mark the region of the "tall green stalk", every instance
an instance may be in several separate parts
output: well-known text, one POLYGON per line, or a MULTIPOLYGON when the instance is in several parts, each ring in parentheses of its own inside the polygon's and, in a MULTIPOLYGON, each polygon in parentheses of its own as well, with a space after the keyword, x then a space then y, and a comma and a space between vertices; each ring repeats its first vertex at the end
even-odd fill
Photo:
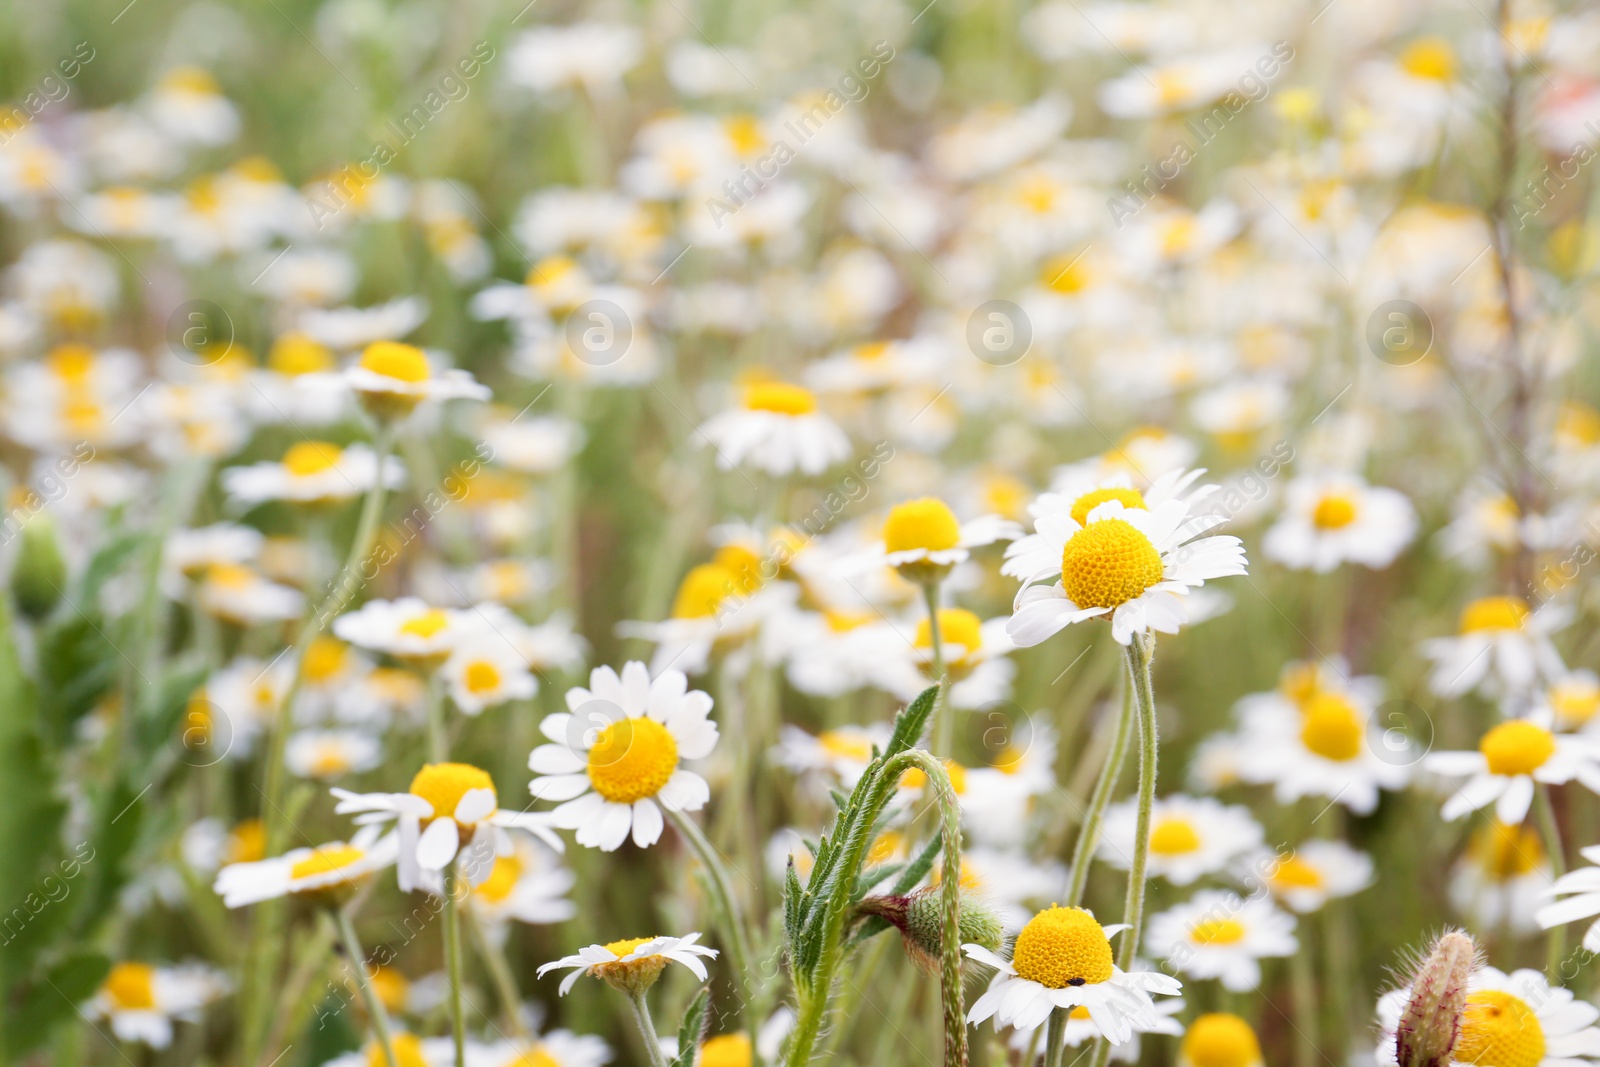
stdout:
POLYGON ((1111 748, 1097 781, 1074 848, 1065 903, 1068 907, 1080 905, 1104 816, 1116 788, 1131 739, 1135 718, 1133 708, 1135 683, 1130 675, 1124 683, 1118 724, 1111 748))
POLYGON ((934 712, 935 720, 932 751, 943 759, 953 759, 954 723, 954 711, 947 694, 945 685, 946 673, 942 647, 942 637, 939 615, 939 581, 929 579, 922 584, 928 615, 933 674, 933 681, 941 686, 937 707, 934 712))
POLYGON ((466 1067, 465 1043, 465 1020, 462 1001, 463 955, 461 942, 460 901, 457 897, 462 888, 456 863, 453 859, 443 870, 444 914, 444 948, 448 987, 447 1001, 454 1049, 455 1067, 466 1067))
POLYGON ((345 954, 347 965, 354 974, 357 985, 366 1007, 378 1043, 388 1067, 399 1067, 393 1047, 387 1011, 368 978, 365 967, 365 955, 348 912, 343 908, 333 908, 332 913, 345 954))

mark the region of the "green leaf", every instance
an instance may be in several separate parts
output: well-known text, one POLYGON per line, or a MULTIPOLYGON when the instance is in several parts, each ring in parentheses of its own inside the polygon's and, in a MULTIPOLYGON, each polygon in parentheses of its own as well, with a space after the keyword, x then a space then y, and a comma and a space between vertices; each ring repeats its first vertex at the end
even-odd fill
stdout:
POLYGON ((893 732, 882 758, 888 759, 914 746, 921 737, 934 708, 940 687, 935 684, 921 692, 896 718, 893 732))
POLYGON ((686 1010, 678 1032, 678 1052, 672 1067, 693 1067, 698 1057, 699 1047, 705 1035, 709 1020, 708 1013, 710 989, 708 984, 701 988, 686 1010))
POLYGON ((10 1055, 16 1056, 41 1046, 54 1026, 76 1015, 78 1006, 89 999, 109 972, 112 963, 104 954, 81 952, 66 956, 47 971, 6 1014, 7 1050, 10 1055))
POLYGON ((95 616, 69 610, 39 634, 38 658, 42 728, 54 745, 70 741, 74 725, 106 694, 117 675, 121 658, 104 631, 103 622, 95 616))

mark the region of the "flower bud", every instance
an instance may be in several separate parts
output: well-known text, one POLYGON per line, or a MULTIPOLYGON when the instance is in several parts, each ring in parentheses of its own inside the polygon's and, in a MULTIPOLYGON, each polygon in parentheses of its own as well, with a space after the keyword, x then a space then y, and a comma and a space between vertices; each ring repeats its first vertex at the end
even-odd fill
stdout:
MULTIPOLYGON (((941 954, 944 913, 941 887, 929 886, 914 891, 908 896, 868 897, 861 902, 859 909, 862 914, 882 917, 896 927, 902 935, 907 952, 918 966, 930 973, 937 971, 941 954)), ((978 944, 996 951, 1003 941, 1001 922, 988 905, 972 894, 962 890, 960 895, 958 917, 958 942, 978 944)))
POLYGON ((1396 1031, 1396 1054, 1398 1067, 1448 1067, 1460 1033, 1462 1016, 1467 1005, 1468 984, 1479 963, 1478 949, 1471 937, 1460 931, 1447 931, 1436 940, 1425 957, 1417 964, 1410 983, 1410 996, 1402 1012, 1396 1031))
POLYGON ((19 608, 25 616, 37 622, 48 616, 61 599, 67 582, 67 566, 61 550, 54 521, 47 511, 38 510, 23 520, 20 532, 20 543, 11 576, 11 585, 19 608))

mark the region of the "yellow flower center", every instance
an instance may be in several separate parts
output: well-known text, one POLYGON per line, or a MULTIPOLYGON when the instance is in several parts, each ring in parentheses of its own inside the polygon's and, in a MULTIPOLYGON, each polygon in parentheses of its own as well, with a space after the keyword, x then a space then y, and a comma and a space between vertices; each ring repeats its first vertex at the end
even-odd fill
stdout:
POLYGON ((143 1010, 153 1008, 155 1004, 153 988, 154 968, 147 964, 135 962, 120 962, 112 967, 102 987, 109 999, 121 1010, 143 1010))
MULTIPOLYGON (((407 1033, 392 1034, 390 1045, 398 1067, 429 1067, 427 1058, 424 1054, 421 1040, 417 1036, 407 1033)), ((388 1061, 381 1045, 375 1041, 368 1045, 366 1057, 368 1067, 386 1067, 388 1061)))
POLYGON ((479 896, 492 903, 503 903, 511 895, 523 872, 523 864, 514 856, 500 856, 495 859, 489 877, 475 889, 479 896))
MULTIPOLYGON (((866 861, 868 866, 875 866, 893 860, 903 853, 905 844, 904 837, 896 831, 886 830, 876 837, 869 849, 866 861)), ((801 854, 809 858, 809 853, 801 854)))
POLYGON ((1242 923, 1233 919, 1214 919, 1200 922, 1191 929, 1190 936, 1195 943, 1203 945, 1229 945, 1238 943, 1245 937, 1246 929, 1242 923))
POLYGON ((1321 889, 1324 884, 1323 876, 1315 867, 1296 856, 1291 855, 1278 863, 1270 875, 1271 882, 1279 889, 1321 889))
POLYGON ((1182 1041, 1180 1058, 1193 1067, 1250 1067, 1263 1061, 1257 1037, 1250 1025, 1237 1015, 1222 1013, 1200 1015, 1188 1028, 1182 1041))
POLYGON ((430 369, 426 356, 421 349, 411 345, 389 341, 379 341, 366 347, 360 360, 360 367, 373 373, 408 383, 418 383, 430 379, 430 369))
POLYGON ((542 1047, 536 1047, 524 1053, 510 1063, 506 1067, 562 1067, 561 1063, 542 1047))
POLYGON ((1143 533, 1123 519, 1107 519, 1092 523, 1075 533, 1064 545, 1062 561, 1062 583, 1067 597, 1080 608, 1115 608, 1137 597, 1164 577, 1164 566, 1159 552, 1143 533))
POLYGON ((398 627, 399 633, 426 639, 432 637, 449 627, 449 617, 442 609, 430 609, 405 621, 398 627))
POLYGON ((342 451, 339 446, 330 443, 317 441, 304 441, 291 446, 284 455, 282 462, 289 474, 296 477, 306 477, 322 473, 334 467, 342 458, 342 451))
POLYGON ((725 1034, 708 1039, 700 1048, 699 1067, 748 1067, 752 1063, 751 1046, 748 1036, 744 1034, 725 1034))
MULTIPOLYGON (((943 766, 949 778, 952 790, 958 795, 965 795, 967 780, 965 767, 953 760, 944 760, 943 766)), ((920 768, 912 767, 906 771, 898 783, 900 788, 909 790, 924 789, 927 784, 927 776, 920 768)))
POLYGON ((1201 838, 1191 823, 1182 817, 1164 817, 1151 830, 1149 849, 1156 854, 1168 856, 1186 854, 1198 850, 1201 845, 1201 838))
POLYGON ((326 778, 338 776, 348 771, 351 765, 347 752, 340 742, 334 741, 319 746, 310 762, 309 771, 312 776, 326 778))
POLYGON ((1570 728, 1580 726, 1590 721, 1600 710, 1600 687, 1582 679, 1575 679, 1554 684, 1548 691, 1548 701, 1561 724, 1570 728))
POLYGON ((816 410, 816 397, 806 388, 783 382, 769 381, 746 385, 744 392, 744 405, 747 410, 765 411, 794 416, 809 414, 816 410))
POLYGON ((1047 261, 1041 269, 1040 278, 1044 285, 1056 293, 1070 296, 1088 289, 1093 277, 1085 263, 1085 257, 1082 253, 1072 256, 1060 256, 1047 261))
MULTIPOLYGON (((938 615, 941 639, 941 643, 947 650, 950 645, 958 645, 965 649, 968 656, 981 648, 981 621, 977 615, 963 608, 939 609, 938 615)), ((931 648, 931 625, 925 616, 918 624, 914 643, 916 648, 931 648)))
POLYGON ((737 114, 726 117, 723 121, 723 128, 736 153, 743 157, 755 154, 767 143, 758 119, 750 114, 737 114))
POLYGON ((488 773, 470 764, 445 762, 424 765, 411 782, 409 792, 425 800, 432 806, 433 818, 452 817, 462 797, 471 790, 484 789, 494 790, 493 782, 488 773))
POLYGON ((1555 741, 1550 731, 1526 721, 1508 721, 1495 726, 1480 741, 1479 751, 1486 757, 1490 774, 1509 776, 1530 774, 1544 764, 1555 751, 1555 741))
POLYGON ((1081 496, 1073 503, 1070 514, 1072 519, 1081 525, 1085 524, 1090 513, 1096 507, 1108 501, 1118 501, 1128 508, 1146 509, 1147 505, 1143 496, 1138 490, 1127 488, 1102 488, 1093 490, 1081 496))
POLYGON ((1320 690, 1320 672, 1316 664, 1311 662, 1297 662, 1289 664, 1283 671, 1279 685, 1279 691, 1303 709, 1320 690))
POLYGON ((330 873, 350 866, 361 860, 365 854, 363 850, 347 845, 334 845, 315 849, 311 855, 293 864, 289 873, 292 879, 303 879, 330 873))
POLYGON ((1456 58, 1453 50, 1447 41, 1438 37, 1426 37, 1413 42, 1404 49, 1399 58, 1399 64, 1403 70, 1417 78, 1441 82, 1454 80, 1456 65, 1456 58))
POLYGON ((249 568, 241 565, 220 563, 211 565, 206 571, 206 580, 208 584, 232 590, 242 590, 248 588, 258 580, 255 572, 249 568))
POLYGON ((738 590, 745 593, 751 593, 762 585, 762 558, 750 548, 735 544, 729 544, 718 548, 711 561, 721 566, 735 576, 738 590))
POLYGON ((1468 995, 1466 1009, 1461 1018, 1460 1036, 1452 1058, 1458 1061, 1488 1067, 1536 1067, 1543 1060, 1546 1046, 1542 1027, 1534 1010, 1523 1000, 1509 993, 1497 990, 1481 990, 1468 995))
POLYGON ((1563 444, 1573 448, 1590 447, 1600 443, 1600 411, 1589 405, 1578 401, 1567 401, 1561 407, 1557 415, 1556 434, 1563 444))
POLYGON ((195 94, 211 96, 220 95, 220 88, 211 74, 202 68, 191 66, 184 66, 171 69, 162 76, 159 83, 161 90, 173 90, 195 94))
POLYGON ((867 761, 871 759, 872 743, 869 738, 859 733, 838 731, 825 731, 816 738, 825 752, 832 756, 852 760, 867 761))
POLYGON ((1356 758, 1360 752, 1364 733, 1362 721, 1355 708, 1348 700, 1336 693, 1321 691, 1312 696, 1303 707, 1301 741, 1309 751, 1330 760, 1342 762, 1356 758))
POLYGON ((678 766, 678 748, 676 740, 666 727, 652 719, 643 716, 619 720, 606 727, 589 751, 587 774, 596 791, 607 800, 617 803, 628 804, 656 795, 666 784, 678 766))
POLYGON ((1089 912, 1080 908, 1054 906, 1035 915, 1017 936, 1013 947, 1012 964, 1018 976, 1052 989, 1102 983, 1110 979, 1113 973, 1113 957, 1109 940, 1100 925, 1089 912))
POLYGON ((1472 601, 1461 611, 1460 630, 1462 634, 1495 630, 1508 631, 1521 629, 1529 613, 1526 601, 1514 596, 1492 596, 1472 601))
POLYGON ((336 638, 323 635, 314 639, 306 651, 303 669, 305 680, 313 685, 329 682, 342 673, 348 660, 348 646, 336 638))
POLYGON ((892 508, 883 526, 883 537, 887 553, 894 553, 917 550, 942 551, 956 547, 960 539, 960 525, 950 508, 941 500, 929 497, 905 502, 892 508))
POLYGON ((402 972, 393 967, 375 966, 369 980, 385 1007, 391 1012, 398 1013, 405 1007, 410 984, 402 972))
POLYGON ((80 344, 62 344, 52 349, 45 358, 45 362, 52 373, 64 382, 73 385, 83 385, 88 382, 96 365, 96 352, 88 346, 80 344))
POLYGON ((673 604, 672 618, 708 618, 716 615, 724 599, 737 588, 737 574, 716 561, 695 566, 686 574, 680 585, 673 604))
POLYGON ((230 832, 225 853, 226 863, 238 863, 259 861, 266 856, 265 826, 261 819, 249 819, 240 823, 230 832))
POLYGON ((296 333, 282 335, 273 345, 268 356, 268 367, 279 374, 288 377, 297 377, 305 374, 330 371, 336 363, 331 351, 307 335, 296 333))
POLYGON ((1545 855, 1539 834, 1530 827, 1512 826, 1495 819, 1475 833, 1468 848, 1468 853, 1479 865, 1484 872, 1496 881, 1503 881, 1530 873, 1544 862, 1545 855))
POLYGON ((495 692, 500 688, 502 681, 500 672, 494 664, 484 661, 475 661, 468 663, 463 674, 463 680, 466 690, 475 695, 482 695, 495 692))
POLYGON ((1357 503, 1352 495, 1340 493, 1332 493, 1319 499, 1314 509, 1312 517, 1313 524, 1319 529, 1330 530, 1343 528, 1355 520, 1357 513, 1357 503))

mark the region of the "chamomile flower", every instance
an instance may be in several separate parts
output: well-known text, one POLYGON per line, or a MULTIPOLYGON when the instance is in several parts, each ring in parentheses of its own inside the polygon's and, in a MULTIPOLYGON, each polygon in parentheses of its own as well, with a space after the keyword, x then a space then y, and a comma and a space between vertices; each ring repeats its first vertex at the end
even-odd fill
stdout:
POLYGON ((712 417, 699 427, 699 435, 716 450, 718 466, 725 470, 746 465, 778 477, 797 472, 816 476, 850 455, 849 440, 834 421, 818 410, 815 394, 799 386, 779 381, 761 380, 743 385, 739 406, 712 417))
POLYGON ((522 1042, 514 1039, 496 1043, 483 1048, 479 1062, 482 1067, 601 1067, 612 1059, 612 1052, 604 1039, 590 1035, 579 1035, 565 1029, 558 1029, 537 1036, 530 1042, 522 1042))
POLYGON ((1458 635, 1429 639, 1422 644, 1423 653, 1436 663, 1429 685, 1438 696, 1457 696, 1477 689, 1489 695, 1522 693, 1541 678, 1554 680, 1564 674, 1564 667, 1549 635, 1569 622, 1570 613, 1560 605, 1546 604, 1535 612, 1524 599, 1516 596, 1488 596, 1468 603, 1461 612, 1458 635))
POLYGON ((1073 513, 1077 505, 1060 498, 1034 516, 1036 538, 1007 561, 1008 573, 1022 581, 1008 630, 1017 645, 1025 647, 1040 643, 1069 624, 1108 615, 1117 642, 1128 645, 1134 634, 1152 629, 1174 634, 1186 619, 1181 597, 1211 578, 1246 573, 1244 550, 1238 538, 1224 535, 1189 540, 1225 520, 1221 515, 1190 515, 1188 503, 1175 497, 1146 510, 1115 495, 1090 508, 1080 522, 1073 513), (1054 576, 1058 579, 1053 585, 1035 585, 1054 576))
POLYGON ((1554 728, 1560 731, 1593 734, 1600 721, 1596 717, 1600 710, 1600 676, 1589 670, 1580 669, 1569 671, 1549 684, 1538 697, 1538 705, 1547 710, 1552 718, 1554 728))
POLYGON ((460 868, 474 886, 481 884, 492 874, 493 860, 505 843, 504 829, 513 827, 531 831, 559 852, 562 842, 549 830, 547 815, 500 809, 492 778, 480 768, 464 763, 425 764, 414 777, 407 792, 358 794, 336 787, 332 792, 338 800, 337 814, 356 814, 361 825, 398 821, 398 881, 403 892, 426 887, 430 876, 442 871, 460 855, 460 868))
POLYGON ((123 1041, 139 1042, 160 1050, 171 1045, 174 1021, 198 1021, 201 1008, 224 995, 229 989, 223 974, 201 964, 185 964, 168 967, 133 961, 116 962, 85 1009, 89 1018, 108 1020, 114 1034, 123 1041))
MULTIPOLYGON (((221 477, 224 488, 233 502, 248 507, 268 501, 280 500, 306 504, 328 504, 352 499, 368 492, 378 479, 377 455, 367 446, 358 444, 343 448, 335 444, 319 441, 301 441, 290 447, 279 462, 265 461, 224 470, 221 477)), ((384 464, 384 482, 389 489, 404 483, 404 472, 397 460, 389 459, 384 464)))
POLYGON ((796 726, 786 724, 782 729, 774 754, 777 763, 795 772, 821 772, 833 777, 847 788, 852 788, 873 758, 874 749, 884 750, 889 738, 889 731, 879 725, 860 726, 848 724, 813 735, 796 726))
MULTIPOLYGON (((1176 1036, 1184 1033, 1184 1026, 1174 1017, 1186 1007, 1182 997, 1155 1002, 1153 1014, 1133 1022, 1133 1033, 1127 1041, 1113 1044, 1110 1055, 1111 1062, 1138 1063, 1141 1047, 1141 1035, 1149 1033, 1176 1036)), ((1077 1048, 1100 1039, 1102 1035, 1093 1022, 1086 1007, 1081 1005, 1069 1011, 1063 1032, 1063 1044, 1069 1048, 1077 1048)), ((1030 1045, 1035 1045, 1038 1057, 1047 1055, 1042 1036, 1035 1030, 1015 1030, 1008 1044, 1014 1051, 1025 1054, 1030 1045)))
POLYGON ((1387 567, 1416 536, 1418 524, 1415 512, 1408 499, 1396 489, 1370 486, 1352 475, 1333 474, 1297 477, 1287 487, 1285 509, 1279 521, 1267 531, 1261 546, 1265 556, 1295 569, 1310 569, 1320 573, 1331 571, 1342 563, 1352 562, 1376 569, 1387 567))
POLYGON ((523 834, 510 834, 510 849, 495 857, 488 877, 476 886, 470 899, 472 908, 487 922, 487 931, 498 940, 504 938, 508 922, 513 920, 530 924, 547 924, 565 921, 577 914, 577 907, 565 896, 573 888, 574 876, 546 846, 523 834))
POLYGON ((452 367, 436 371, 423 349, 397 341, 379 340, 367 345, 357 363, 340 376, 344 385, 353 390, 366 408, 376 419, 394 419, 407 416, 424 400, 440 401, 452 399, 488 400, 492 394, 467 372, 452 367))
POLYGON ((703 777, 680 766, 682 760, 699 760, 709 755, 718 741, 717 725, 708 717, 714 701, 706 692, 688 689, 684 673, 670 670, 652 678, 643 663, 627 662, 620 675, 607 665, 592 670, 589 688, 575 687, 566 692, 567 712, 545 717, 540 730, 554 743, 538 746, 529 756, 529 767, 537 775, 528 786, 535 799, 565 802, 550 813, 552 824, 575 831, 578 843, 614 852, 630 834, 638 847, 648 847, 658 840, 664 825, 660 805, 671 811, 694 811, 704 806, 711 792, 703 777))
MULTIPOLYGON (((1567 898, 1540 907, 1534 915, 1537 925, 1547 929, 1600 914, 1600 866, 1590 866, 1568 872, 1540 891, 1542 896, 1567 898)), ((1596 921, 1584 934, 1582 945, 1588 952, 1600 952, 1600 921, 1596 921)), ((1592 864, 1600 865, 1600 846, 1588 846, 1579 851, 1592 864)))
MULTIPOLYGON (((1469 980, 1465 1009, 1459 1018, 1457 1038, 1449 1058, 1452 1064, 1497 1064, 1506 1067, 1587 1067, 1600 1056, 1600 1029, 1593 1024, 1600 1018, 1600 1008, 1575 998, 1571 991, 1550 985, 1541 972, 1527 968, 1507 974, 1488 965, 1478 968, 1469 980)), ((1376 1054, 1378 1065, 1396 1064, 1396 1031, 1412 992, 1409 986, 1387 992, 1378 1002, 1377 1011, 1380 1033, 1376 1054)))
POLYGON ((970 1006, 968 1023, 978 1023, 993 1017, 996 1025, 1030 1029, 1043 1024, 1054 1009, 1085 1008, 1096 1031, 1114 1043, 1129 1040, 1137 1027, 1157 1014, 1151 994, 1177 995, 1182 985, 1171 976, 1149 971, 1124 972, 1114 964, 1109 936, 1127 928, 1116 925, 1108 932, 1083 908, 1051 907, 1033 916, 1014 939, 1010 960, 978 944, 963 944, 965 955, 997 970, 985 993, 970 1006))
POLYGON ((1370 856, 1339 841, 1310 840, 1291 850, 1276 853, 1262 852, 1240 864, 1244 871, 1241 880, 1249 890, 1263 885, 1278 901, 1293 912, 1304 914, 1318 910, 1330 899, 1341 898, 1357 893, 1372 884, 1374 865, 1370 856))
MULTIPOLYGON (((1162 877, 1175 885, 1188 885, 1202 876, 1220 871, 1240 855, 1262 844, 1263 830, 1245 807, 1223 804, 1212 798, 1176 794, 1156 800, 1151 815, 1147 877, 1162 877)), ((1106 812, 1098 853, 1100 858, 1119 870, 1128 869, 1134 849, 1138 817, 1137 799, 1111 806, 1106 812)))
POLYGON ((1242 1017, 1229 1013, 1209 1013, 1197 1017, 1188 1027, 1180 1044, 1177 1060, 1178 1067, 1260 1067, 1264 1062, 1258 1038, 1253 1029, 1242 1017))
POLYGON ((372 600, 354 612, 342 615, 333 622, 335 636, 357 646, 417 663, 441 663, 468 638, 477 634, 484 628, 484 619, 475 611, 436 608, 415 597, 405 597, 394 601, 372 600))
POLYGON ((1271 900, 1257 896, 1242 898, 1228 891, 1203 890, 1187 901, 1151 917, 1147 941, 1150 951, 1165 958, 1173 967, 1194 978, 1219 978, 1226 989, 1239 992, 1255 989, 1261 981, 1260 958, 1287 957, 1298 951, 1294 918, 1276 907, 1271 900))
POLYGON ((304 598, 297 590, 271 581, 249 567, 232 564, 217 564, 208 568, 195 590, 195 603, 204 613, 244 627, 256 623, 298 618, 304 607, 304 598))
POLYGON ((1553 733, 1548 715, 1501 722, 1483 735, 1476 751, 1437 752, 1426 755, 1423 766, 1435 774, 1449 778, 1467 778, 1445 802, 1440 815, 1449 822, 1493 803, 1496 817, 1503 823, 1520 825, 1532 804, 1537 784, 1562 784, 1576 779, 1593 792, 1600 793, 1600 751, 1590 739, 1553 733))
POLYGON ((945 502, 935 497, 924 497, 894 505, 885 520, 879 544, 851 559, 847 566, 855 572, 886 566, 896 568, 907 580, 924 581, 945 577, 955 565, 967 561, 971 548, 1017 538, 1022 532, 1017 524, 992 513, 961 522, 945 502))
POLYGON ((258 530, 228 522, 222 522, 199 528, 176 530, 169 534, 163 546, 163 566, 166 571, 192 579, 198 577, 213 565, 242 565, 255 561, 266 539, 258 530))
POLYGON ((559 987, 559 994, 565 996, 581 976, 588 975, 602 979, 619 991, 640 992, 652 985, 669 963, 676 962, 686 967, 702 982, 707 979, 707 971, 701 959, 718 957, 718 951, 697 944, 701 934, 694 932, 682 937, 666 936, 628 939, 588 946, 577 953, 542 965, 536 973, 540 977, 553 970, 570 969, 559 987))
POLYGON ((467 643, 456 649, 440 668, 454 703, 465 715, 476 716, 487 708, 515 700, 527 700, 538 692, 538 681, 518 652, 492 633, 486 639, 467 643))
POLYGON ((348 843, 338 841, 311 848, 297 848, 275 858, 229 864, 218 871, 213 887, 228 908, 233 908, 290 895, 309 897, 315 895, 335 900, 341 899, 372 874, 395 864, 398 853, 398 837, 394 832, 384 833, 376 826, 363 826, 348 843))
POLYGON ((382 746, 379 740, 368 733, 345 729, 329 730, 300 730, 291 735, 286 744, 285 761, 290 772, 300 777, 333 780, 372 769, 379 764, 382 746))
POLYGON ((1502 929, 1523 936, 1537 931, 1541 902, 1560 887, 1552 885, 1552 869, 1539 832, 1530 826, 1514 826, 1491 819, 1476 830, 1451 872, 1449 894, 1452 905, 1482 930, 1502 929))

